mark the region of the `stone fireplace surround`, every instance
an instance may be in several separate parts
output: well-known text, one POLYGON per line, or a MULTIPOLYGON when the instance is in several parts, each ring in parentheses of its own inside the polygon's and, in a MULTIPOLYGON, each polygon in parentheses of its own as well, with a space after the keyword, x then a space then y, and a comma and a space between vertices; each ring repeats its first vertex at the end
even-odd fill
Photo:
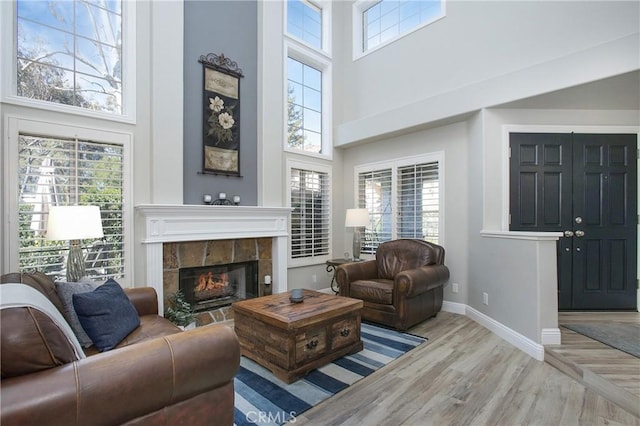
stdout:
POLYGON ((172 279, 173 273, 178 274, 176 266, 201 263, 212 255, 220 256, 223 260, 211 260, 218 263, 229 263, 229 261, 256 260, 260 261, 259 274, 260 282, 266 274, 272 276, 273 294, 287 290, 287 269, 290 208, 274 207, 239 206, 180 205, 154 204, 135 206, 138 229, 142 229, 141 242, 145 249, 146 283, 158 292, 158 312, 164 312, 165 290, 170 293, 173 288, 172 279))

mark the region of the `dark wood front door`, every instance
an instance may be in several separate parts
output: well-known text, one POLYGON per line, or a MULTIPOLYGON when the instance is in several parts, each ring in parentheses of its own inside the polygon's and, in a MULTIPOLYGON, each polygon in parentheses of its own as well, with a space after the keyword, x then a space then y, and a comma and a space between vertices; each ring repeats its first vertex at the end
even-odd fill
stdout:
POLYGON ((545 232, 551 231, 562 232, 564 236, 558 240, 558 302, 560 310, 613 310, 636 309, 637 267, 637 134, 566 134, 510 133, 510 230, 545 232))

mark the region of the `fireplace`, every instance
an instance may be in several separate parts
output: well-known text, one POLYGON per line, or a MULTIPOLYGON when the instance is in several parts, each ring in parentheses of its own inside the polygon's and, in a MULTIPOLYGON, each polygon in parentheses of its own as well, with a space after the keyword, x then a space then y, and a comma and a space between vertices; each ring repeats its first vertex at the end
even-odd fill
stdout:
POLYGON ((185 300, 191 304, 195 312, 203 311, 229 305, 235 301, 258 297, 258 261, 243 262, 197 267, 179 268, 179 287, 185 296, 185 300))

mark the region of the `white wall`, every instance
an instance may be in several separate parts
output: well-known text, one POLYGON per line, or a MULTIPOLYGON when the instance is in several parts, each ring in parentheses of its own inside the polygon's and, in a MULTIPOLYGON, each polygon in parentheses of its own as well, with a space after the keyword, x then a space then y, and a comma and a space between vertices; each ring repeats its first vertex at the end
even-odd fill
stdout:
POLYGON ((638 19, 640 2, 590 1, 512 1, 508 2, 468 1, 448 1, 446 17, 356 61, 351 61, 350 37, 342 43, 345 66, 341 74, 348 92, 343 101, 343 120, 338 122, 337 144, 341 146, 369 139, 375 139, 386 133, 401 132, 433 122, 507 102, 605 78, 638 69, 640 62, 640 31, 638 19))

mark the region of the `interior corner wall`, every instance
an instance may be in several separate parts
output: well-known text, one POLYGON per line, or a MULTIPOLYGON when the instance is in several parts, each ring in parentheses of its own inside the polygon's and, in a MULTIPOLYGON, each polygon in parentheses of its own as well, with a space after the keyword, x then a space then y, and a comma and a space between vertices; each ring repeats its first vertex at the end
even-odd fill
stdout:
POLYGON ((219 192, 226 192, 229 196, 240 195, 242 205, 257 205, 257 111, 258 93, 257 88, 258 34, 258 1, 209 1, 185 0, 184 5, 184 110, 184 186, 183 203, 188 204, 202 204, 203 194, 210 194, 216 199, 219 192), (209 53, 222 54, 236 62, 244 74, 244 78, 240 79, 240 177, 219 175, 202 174, 203 164, 203 138, 204 134, 203 117, 205 111, 203 103, 203 66, 198 61, 201 56, 209 53))

